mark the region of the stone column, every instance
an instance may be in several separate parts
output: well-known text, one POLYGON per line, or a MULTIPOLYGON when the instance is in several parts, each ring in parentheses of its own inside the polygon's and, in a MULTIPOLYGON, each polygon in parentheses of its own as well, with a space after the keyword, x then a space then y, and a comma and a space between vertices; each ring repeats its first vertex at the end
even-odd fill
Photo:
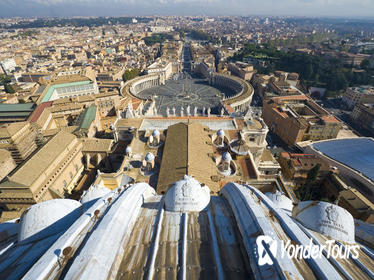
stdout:
POLYGON ((89 169, 90 165, 90 155, 88 152, 86 155, 86 169, 89 169))
POLYGON ((96 163, 97 167, 102 159, 102 157, 100 153, 98 153, 96 158, 97 162, 96 161, 97 165, 96 163))

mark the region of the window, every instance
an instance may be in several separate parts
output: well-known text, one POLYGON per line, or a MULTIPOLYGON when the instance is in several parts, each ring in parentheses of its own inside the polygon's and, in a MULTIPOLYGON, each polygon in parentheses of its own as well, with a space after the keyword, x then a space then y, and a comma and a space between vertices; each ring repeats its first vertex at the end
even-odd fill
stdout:
POLYGON ((67 185, 67 183, 65 179, 63 182, 64 187, 68 186, 67 185))
POLYGON ((69 173, 71 180, 73 177, 73 176, 72 172, 69 172, 69 173))

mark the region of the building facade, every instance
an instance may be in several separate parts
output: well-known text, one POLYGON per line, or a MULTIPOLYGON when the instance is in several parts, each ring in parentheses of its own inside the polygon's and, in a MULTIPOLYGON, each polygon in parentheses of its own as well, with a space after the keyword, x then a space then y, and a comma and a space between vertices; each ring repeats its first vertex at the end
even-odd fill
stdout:
POLYGON ((36 203, 56 198, 62 198, 67 193, 71 192, 79 178, 83 169, 82 156, 82 144, 73 134, 62 131, 57 134, 27 161, 11 174, 6 181, 0 184, 0 204, 3 209, 8 210, 19 210, 36 203))
POLYGON ((251 80, 254 73, 255 73, 254 69, 252 65, 248 65, 243 63, 229 63, 228 65, 228 69, 231 73, 232 74, 239 77, 240 78, 249 81, 251 80))
POLYGON ((31 126, 29 122, 17 122, 15 123, 5 124, 0 127, 0 149, 6 149, 10 151, 13 158, 17 164, 21 163, 23 161, 37 148, 36 142, 37 133, 31 126))
POLYGON ((336 138, 341 128, 342 124, 335 118, 305 95, 298 95, 294 96, 275 97, 267 100, 264 103, 262 116, 269 129, 279 136, 283 141, 289 145, 294 145, 299 142, 308 140, 315 141, 336 138))
POLYGON ((352 117, 356 123, 357 124, 361 127, 373 133, 374 133, 374 103, 362 103, 355 106, 353 111, 351 114, 352 117))
POLYGON ((0 181, 8 175, 16 166, 16 164, 13 158, 12 157, 10 152, 4 149, 0 149, 0 181))
POLYGON ((362 103, 374 103, 374 87, 368 86, 363 86, 359 87, 353 87, 347 88, 347 89, 343 97, 343 101, 349 109, 353 109, 356 105, 358 105, 362 103))

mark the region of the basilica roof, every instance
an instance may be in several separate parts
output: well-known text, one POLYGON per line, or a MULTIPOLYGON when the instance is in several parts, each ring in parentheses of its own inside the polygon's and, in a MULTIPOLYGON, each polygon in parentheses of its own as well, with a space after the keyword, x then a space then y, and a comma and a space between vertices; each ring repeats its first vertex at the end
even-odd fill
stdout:
POLYGON ((283 208, 290 206, 285 199, 280 200, 279 193, 268 196, 248 184, 227 183, 218 196, 210 196, 209 188, 188 175, 171 185, 166 195, 158 195, 152 187, 145 183, 137 183, 120 187, 104 195, 91 190, 95 198, 92 203, 82 203, 65 199, 57 199, 30 206, 20 219, 0 224, 0 274, 3 279, 107 279, 111 278, 186 279, 269 279, 372 279, 374 270, 373 237, 373 226, 362 222, 354 221, 348 212, 338 206, 324 202, 303 202, 294 207, 293 213, 283 208), (324 250, 320 258, 290 258, 281 256, 281 246, 260 248, 257 242, 260 236, 268 236, 273 242, 306 246, 311 244, 322 245, 332 241, 338 246, 358 245, 358 259, 348 254, 346 259, 327 257, 324 250), (273 264, 259 262, 264 249, 269 256, 273 264))

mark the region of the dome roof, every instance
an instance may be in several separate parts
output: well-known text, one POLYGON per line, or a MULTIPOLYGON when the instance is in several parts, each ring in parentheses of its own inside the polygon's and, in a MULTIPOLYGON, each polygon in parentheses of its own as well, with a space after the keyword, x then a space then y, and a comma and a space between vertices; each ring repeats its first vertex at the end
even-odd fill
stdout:
POLYGON ((242 155, 248 155, 249 151, 249 147, 243 139, 236 139, 230 142, 230 144, 231 152, 232 150, 235 154, 242 155))
POLYGON ((230 153, 226 152, 222 155, 222 160, 226 162, 228 162, 232 161, 232 157, 230 153))
POLYGON ((129 146, 127 146, 125 151, 127 155, 128 154, 132 152, 132 148, 129 146))
POLYGON ((355 226, 353 217, 347 210, 331 203, 320 201, 303 201, 293 208, 292 216, 304 226, 312 230, 320 233, 336 240, 351 243, 355 243, 355 226))
POLYGON ((220 128, 217 132, 217 136, 222 137, 226 136, 225 135, 225 132, 221 129, 220 128))
POLYGON ((145 161, 147 162, 151 162, 154 161, 155 157, 153 153, 147 153, 145 157, 145 161))
POLYGON ((152 135, 153 137, 157 137, 161 135, 160 134, 159 130, 155 129, 154 131, 153 129, 152 135))
POLYGON ((281 192, 277 190, 275 193, 269 192, 265 193, 266 196, 279 208, 281 208, 287 210, 292 211, 293 207, 293 204, 291 199, 290 199, 281 192))
POLYGON ((210 200, 210 189, 206 186, 202 187, 198 181, 193 178, 189 176, 185 175, 183 179, 173 184, 171 188, 168 191, 165 197, 165 206, 166 210, 176 212, 200 212, 209 204, 210 200))
POLYGON ((107 188, 100 185, 92 185, 88 190, 84 192, 80 200, 80 201, 83 205, 85 203, 96 199, 102 197, 110 192, 111 191, 107 188))
POLYGON ((81 207, 81 203, 77 201, 69 199, 53 199, 55 200, 50 200, 33 205, 24 211, 20 220, 20 227, 18 237, 18 243, 28 243, 60 232, 68 227, 81 215, 81 211, 77 211, 81 207))

